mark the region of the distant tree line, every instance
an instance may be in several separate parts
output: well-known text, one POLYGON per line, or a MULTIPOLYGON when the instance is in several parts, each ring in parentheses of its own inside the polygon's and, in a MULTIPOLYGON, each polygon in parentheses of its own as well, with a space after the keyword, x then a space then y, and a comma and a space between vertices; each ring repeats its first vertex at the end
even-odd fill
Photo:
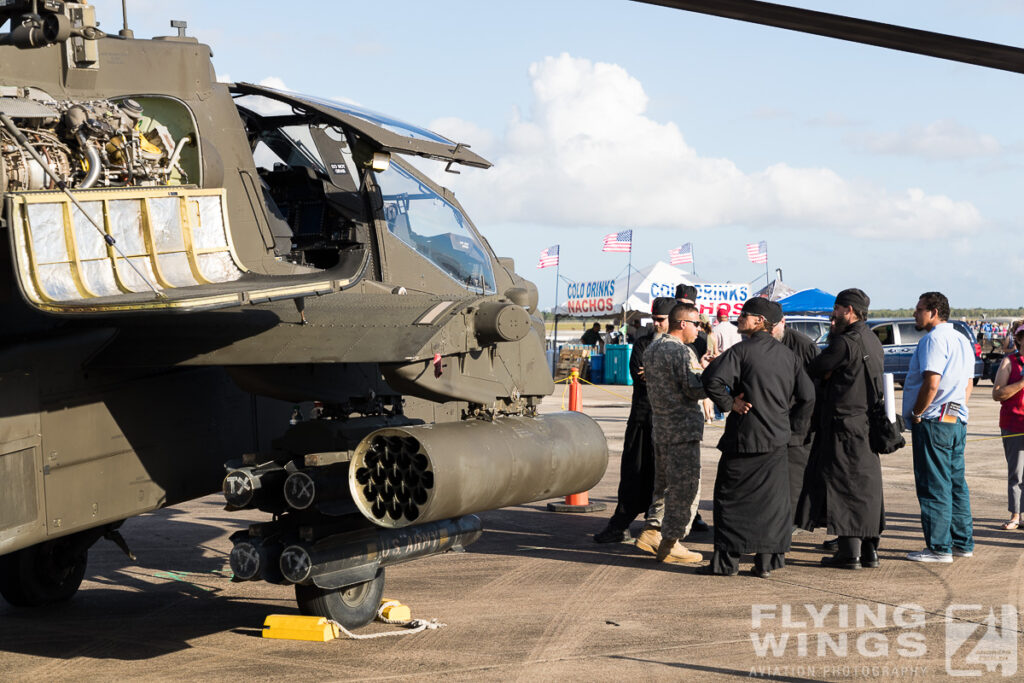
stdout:
MULTIPOLYGON (((955 319, 966 318, 970 320, 989 319, 999 317, 1024 318, 1024 307, 1016 308, 952 308, 951 317, 955 319)), ((913 316, 913 308, 904 308, 902 309, 871 309, 869 315, 872 318, 909 318, 913 316)), ((554 315, 548 312, 542 312, 543 319, 547 321, 554 321, 554 315)), ((568 316, 560 316, 559 320, 568 320, 568 316)), ((594 318, 587 320, 597 321, 602 319, 594 318)))
MULTIPOLYGON (((1024 307, 1016 308, 951 308, 950 317, 956 319, 965 318, 969 320, 989 319, 999 317, 1005 317, 1024 318, 1024 307)), ((897 318, 913 316, 913 308, 904 309, 872 309, 868 317, 877 318, 890 317, 897 318)))

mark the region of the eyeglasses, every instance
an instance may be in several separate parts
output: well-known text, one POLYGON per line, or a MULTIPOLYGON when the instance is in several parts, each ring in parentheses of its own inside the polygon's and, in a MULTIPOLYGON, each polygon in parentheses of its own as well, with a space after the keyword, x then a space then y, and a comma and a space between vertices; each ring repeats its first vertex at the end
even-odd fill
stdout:
POLYGON ((744 312, 739 315, 739 317, 755 317, 764 318, 764 316, 747 312, 744 312))
POLYGON ((654 320, 652 321, 659 323, 665 322, 667 320, 667 316, 655 316, 651 318, 654 320))
POLYGON ((678 321, 683 324, 689 324, 695 326, 693 327, 697 327, 701 326, 699 321, 694 321, 682 319, 682 320, 678 321))

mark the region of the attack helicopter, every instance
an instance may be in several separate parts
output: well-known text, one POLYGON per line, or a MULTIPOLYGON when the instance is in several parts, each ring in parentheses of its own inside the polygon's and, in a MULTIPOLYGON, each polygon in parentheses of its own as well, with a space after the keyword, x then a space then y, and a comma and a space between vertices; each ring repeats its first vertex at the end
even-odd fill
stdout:
POLYGON ((535 286, 516 273, 512 260, 497 257, 451 192, 416 169, 416 158, 484 169, 491 164, 465 146, 425 129, 362 108, 250 84, 216 82, 210 48, 187 34, 186 22, 171 22, 178 34, 137 40, 126 25, 116 36, 99 30, 93 6, 55 0, 7 0, 0 7, 0 114, 0 196, 2 200, 0 317, 0 594, 11 604, 27 607, 68 600, 85 578, 88 548, 104 537, 132 555, 120 528, 126 518, 222 490, 229 510, 259 509, 268 517, 233 534, 233 578, 293 585, 300 610, 358 628, 374 618, 387 566, 471 544, 483 531, 476 512, 584 491, 599 481, 607 465, 607 442, 596 423, 581 413, 537 414, 538 402, 552 391, 535 286))
MULTIPOLYGON (((466 146, 407 123, 356 107, 247 84, 217 84, 208 48, 186 34, 185 22, 172 22, 178 34, 137 41, 126 26, 116 36, 99 31, 91 5, 53 0, 6 0, 0 8, 0 99, 0 198, 3 202, 0 361, 0 594, 14 604, 30 606, 69 599, 85 576, 87 550, 102 537, 129 549, 118 528, 129 517, 221 490, 230 509, 258 508, 272 517, 234 533, 231 563, 236 579, 294 584, 300 610, 357 626, 370 620, 383 587, 385 566, 469 544, 482 532, 474 512, 589 488, 604 471, 608 452, 598 428, 581 415, 536 416, 537 403, 553 390, 542 351, 536 288, 491 250, 452 194, 415 169, 416 157, 483 169, 490 165, 466 146), (295 403, 317 401, 315 419, 297 420, 295 403)), ((1010 71, 1024 72, 1024 49, 752 0, 635 0, 1010 71)))

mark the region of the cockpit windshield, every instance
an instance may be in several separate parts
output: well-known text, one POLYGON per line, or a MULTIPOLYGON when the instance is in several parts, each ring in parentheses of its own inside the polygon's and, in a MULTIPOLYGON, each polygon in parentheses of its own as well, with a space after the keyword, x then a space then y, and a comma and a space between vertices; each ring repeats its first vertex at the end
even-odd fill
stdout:
POLYGON ((496 289, 490 259, 462 213, 455 206, 444 199, 426 184, 414 177, 410 172, 393 162, 388 170, 376 173, 376 180, 381 189, 388 230, 407 245, 423 255, 466 288, 492 294, 496 289))

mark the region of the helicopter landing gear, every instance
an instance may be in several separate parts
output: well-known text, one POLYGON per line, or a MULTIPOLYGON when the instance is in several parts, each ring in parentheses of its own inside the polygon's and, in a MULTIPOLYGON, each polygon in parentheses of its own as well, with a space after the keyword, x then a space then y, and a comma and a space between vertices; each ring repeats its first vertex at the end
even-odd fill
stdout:
POLYGON ((375 617, 383 591, 385 580, 384 568, 379 568, 374 578, 365 582, 337 589, 324 589, 311 585, 295 585, 296 598, 300 612, 305 615, 326 617, 338 622, 347 629, 358 628, 370 623, 375 617))
POLYGON ((21 607, 30 607, 66 601, 76 593, 85 575, 88 549, 95 537, 90 532, 83 532, 90 536, 90 542, 76 534, 31 546, 0 557, 0 593, 10 604, 21 607))

